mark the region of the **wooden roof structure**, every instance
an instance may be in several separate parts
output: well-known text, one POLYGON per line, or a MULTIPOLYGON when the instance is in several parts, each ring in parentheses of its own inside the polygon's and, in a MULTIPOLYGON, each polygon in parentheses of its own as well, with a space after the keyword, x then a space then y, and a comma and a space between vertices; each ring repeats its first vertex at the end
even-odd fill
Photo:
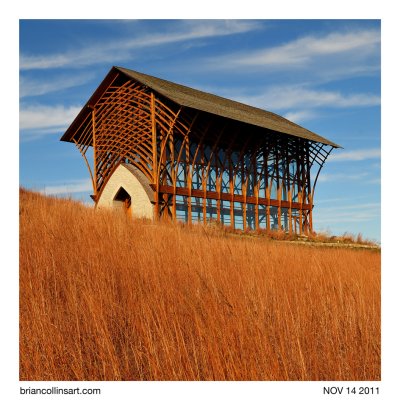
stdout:
POLYGON ((294 136, 308 140, 329 145, 335 148, 339 148, 341 146, 283 117, 271 112, 222 97, 142 73, 121 67, 114 66, 102 83, 84 107, 81 112, 62 137, 60 141, 70 141, 72 135, 77 126, 85 118, 85 114, 89 114, 91 109, 101 95, 112 75, 118 71, 130 78, 140 82, 145 85, 181 106, 187 107, 234 120, 242 122, 277 132, 294 136))

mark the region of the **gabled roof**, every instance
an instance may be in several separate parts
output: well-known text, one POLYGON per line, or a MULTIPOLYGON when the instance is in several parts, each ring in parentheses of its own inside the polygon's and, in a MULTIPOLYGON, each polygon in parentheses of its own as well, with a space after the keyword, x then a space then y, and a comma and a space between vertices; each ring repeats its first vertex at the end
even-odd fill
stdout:
POLYGON ((83 120, 86 108, 92 107, 102 95, 102 87, 112 73, 118 71, 131 79, 136 80, 176 103, 182 106, 187 107, 256 126, 278 132, 325 144, 330 145, 336 148, 340 146, 319 135, 304 128, 274 113, 215 95, 185 86, 128 69, 120 67, 113 67, 110 72, 71 125, 60 140, 68 142, 72 134, 73 126, 79 126, 78 122, 83 120))

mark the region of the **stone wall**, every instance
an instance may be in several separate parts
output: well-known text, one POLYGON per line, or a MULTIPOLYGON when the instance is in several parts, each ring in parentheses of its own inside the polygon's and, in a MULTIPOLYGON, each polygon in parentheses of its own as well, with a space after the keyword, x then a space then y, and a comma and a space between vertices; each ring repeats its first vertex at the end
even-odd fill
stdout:
POLYGON ((143 173, 133 166, 129 164, 120 164, 112 175, 103 190, 97 204, 98 208, 108 207, 109 208, 121 208, 122 203, 113 201, 120 188, 123 187, 131 197, 131 212, 133 216, 153 219, 154 216, 153 205, 150 201, 153 201, 153 191, 149 185, 149 181, 143 173))

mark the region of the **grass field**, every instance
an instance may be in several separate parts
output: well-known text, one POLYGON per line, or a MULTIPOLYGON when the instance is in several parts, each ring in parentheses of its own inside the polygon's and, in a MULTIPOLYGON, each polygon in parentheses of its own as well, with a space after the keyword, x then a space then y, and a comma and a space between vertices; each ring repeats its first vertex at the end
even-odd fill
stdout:
POLYGON ((111 212, 97 212, 73 201, 50 198, 21 189, 20 194, 20 380, 380 380, 380 251, 331 247, 302 246, 260 238, 234 236, 214 227, 204 228, 126 219, 124 215, 111 212))

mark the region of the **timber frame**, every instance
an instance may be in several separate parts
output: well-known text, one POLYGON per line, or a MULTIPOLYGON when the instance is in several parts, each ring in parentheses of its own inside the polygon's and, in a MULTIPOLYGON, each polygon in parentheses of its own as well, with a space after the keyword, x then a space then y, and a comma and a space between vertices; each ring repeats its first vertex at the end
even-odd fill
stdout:
POLYGON ((74 143, 82 155, 89 170, 93 186, 93 198, 96 203, 112 174, 121 163, 131 164, 137 168, 147 177, 154 192, 154 217, 184 221, 188 223, 216 221, 237 229, 283 229, 291 233, 308 234, 312 232, 313 226, 312 214, 315 185, 321 169, 332 149, 340 146, 275 114, 190 88, 123 68, 113 67, 60 140, 74 143))

